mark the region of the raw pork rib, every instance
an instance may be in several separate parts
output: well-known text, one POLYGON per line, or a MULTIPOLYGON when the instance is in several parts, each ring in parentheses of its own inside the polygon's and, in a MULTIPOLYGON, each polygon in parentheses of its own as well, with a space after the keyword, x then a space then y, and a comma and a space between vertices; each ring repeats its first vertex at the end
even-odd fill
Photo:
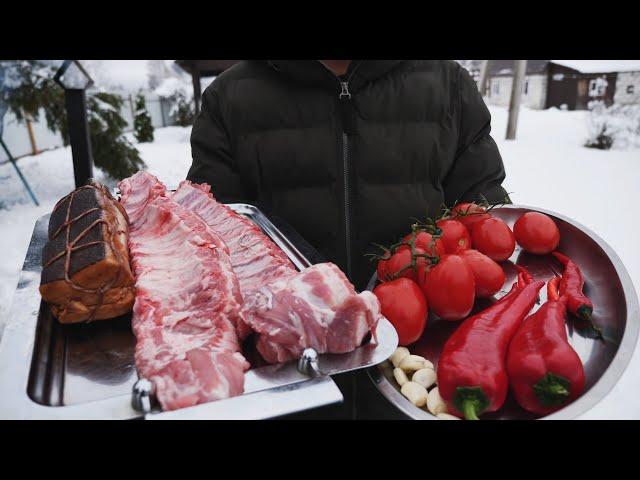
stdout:
POLYGON ((331 262, 314 265, 295 275, 284 278, 261 288, 245 296, 244 319, 252 329, 258 332, 257 349, 268 363, 284 362, 298 358, 305 348, 312 347, 319 353, 347 353, 360 346, 366 334, 371 331, 375 338, 375 329, 380 316, 380 306, 376 297, 370 292, 357 293, 342 271, 331 262))
POLYGON ((210 186, 206 184, 193 184, 188 181, 182 181, 172 198, 175 202, 196 213, 222 238, 229 248, 232 266, 240 284, 240 288, 243 296, 256 289, 268 283, 294 275, 297 271, 284 252, 263 233, 261 229, 248 219, 238 214, 227 206, 216 201, 210 191, 210 186))
POLYGON ((319 264, 298 273, 282 250, 278 247, 252 222, 213 198, 208 184, 199 185, 183 180, 172 197, 175 202, 197 213, 228 244, 233 269, 237 276, 245 303, 243 314, 246 329, 240 321, 238 331, 242 339, 251 329, 258 333, 257 349, 268 363, 284 362, 298 358, 305 347, 313 347, 320 353, 346 353, 358 347, 369 330, 374 332, 380 313, 379 301, 371 292, 364 292, 358 295, 344 274, 336 265, 328 263, 319 264))
POLYGON ((154 177, 145 173, 139 173, 119 184, 123 204, 130 218, 130 249, 136 281, 136 298, 133 311, 132 326, 137 339, 135 358, 139 374, 153 382, 157 398, 165 411, 242 394, 244 388, 244 371, 250 367, 241 353, 235 326, 241 322, 241 297, 238 283, 222 240, 194 213, 179 206, 165 196, 164 186, 154 177))

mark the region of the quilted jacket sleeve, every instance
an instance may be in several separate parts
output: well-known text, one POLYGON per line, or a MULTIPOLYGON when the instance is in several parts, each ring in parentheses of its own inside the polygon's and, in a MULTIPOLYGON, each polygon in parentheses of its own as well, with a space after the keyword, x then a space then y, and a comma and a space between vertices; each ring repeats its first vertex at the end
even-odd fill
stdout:
POLYGON ((491 125, 491 116, 477 88, 475 82, 464 68, 458 66, 458 104, 459 140, 454 164, 443 183, 446 203, 451 206, 458 201, 468 201, 479 200, 484 196, 491 202, 499 202, 509 198, 501 185, 505 177, 504 165, 496 144, 490 135, 491 125))
POLYGON ((224 202, 243 202, 251 200, 238 172, 234 161, 229 130, 225 124, 217 91, 212 84, 203 94, 201 111, 194 124, 191 135, 192 165, 187 175, 187 179, 197 183, 206 183, 210 185, 217 199, 224 202))

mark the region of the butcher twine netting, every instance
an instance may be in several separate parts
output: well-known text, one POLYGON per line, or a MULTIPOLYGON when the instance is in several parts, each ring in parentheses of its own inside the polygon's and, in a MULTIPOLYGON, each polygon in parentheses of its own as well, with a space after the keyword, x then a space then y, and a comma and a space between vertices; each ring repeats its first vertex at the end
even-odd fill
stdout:
POLYGON ((51 240, 57 238, 63 231, 66 236, 65 248, 43 265, 45 269, 64 256, 65 260, 64 267, 64 280, 73 290, 88 294, 97 296, 97 301, 86 322, 93 321, 98 310, 102 306, 105 293, 113 287, 119 278, 126 260, 115 246, 115 237, 122 232, 113 227, 118 223, 111 212, 104 210, 105 214, 94 221, 77 235, 75 239, 71 240, 71 229, 74 224, 91 213, 102 210, 99 206, 85 210, 74 218, 70 218, 75 196, 81 191, 88 189, 96 189, 96 197, 116 202, 103 185, 93 183, 79 188, 63 198, 54 206, 54 212, 69 198, 65 220, 53 234, 51 240), (94 289, 84 287, 73 280, 69 274, 73 252, 99 244, 103 244, 111 250, 117 262, 118 266, 116 273, 109 281, 94 289), (100 235, 101 240, 92 241, 79 245, 78 243, 95 228, 105 224, 107 235, 100 235))

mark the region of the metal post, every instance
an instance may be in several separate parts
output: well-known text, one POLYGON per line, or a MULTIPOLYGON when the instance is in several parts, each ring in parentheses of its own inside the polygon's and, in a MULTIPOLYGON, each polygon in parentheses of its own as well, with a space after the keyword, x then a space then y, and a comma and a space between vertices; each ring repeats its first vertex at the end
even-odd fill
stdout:
POLYGON ((36 206, 39 206, 39 203, 35 195, 31 189, 26 179, 23 175, 15 160, 8 149, 2 138, 0 136, 0 144, 14 167, 18 175, 26 189, 30 197, 36 206))
POLYGON ((195 107, 195 113, 197 117, 200 111, 201 87, 201 82, 200 71, 198 70, 198 66, 194 64, 192 70, 192 77, 194 97, 195 107))
POLYGON ((526 72, 527 60, 514 60, 514 74, 510 102, 506 138, 508 140, 514 140, 516 137, 516 133, 518 117, 521 100, 522 90, 526 72))
POLYGON ((74 171, 75 184, 77 188, 86 184, 89 179, 93 177, 93 162, 90 138, 90 133, 88 123, 85 91, 81 89, 65 89, 65 99, 70 141, 72 152, 74 171))
POLYGON ((167 126, 166 123, 165 118, 164 105, 164 101, 162 97, 160 97, 159 100, 161 114, 162 122, 162 126, 163 128, 167 126))

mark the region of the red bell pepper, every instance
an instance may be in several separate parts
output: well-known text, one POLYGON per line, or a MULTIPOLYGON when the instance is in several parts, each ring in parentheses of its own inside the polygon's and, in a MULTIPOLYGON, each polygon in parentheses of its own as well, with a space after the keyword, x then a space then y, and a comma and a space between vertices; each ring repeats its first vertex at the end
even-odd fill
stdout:
POLYGON ((508 389, 508 379, 506 369, 506 358, 509 343, 522 321, 530 311, 544 282, 536 281, 522 287, 513 287, 505 300, 501 300, 483 311, 465 320, 446 342, 441 353, 437 369, 437 377, 440 394, 453 414, 469 419, 477 419, 480 414, 498 410, 504 402, 508 389))
POLYGON ((589 323, 600 339, 604 340, 603 334, 601 330, 592 320, 592 315, 594 306, 590 299, 583 293, 584 279, 580 269, 570 258, 555 250, 552 255, 565 267, 559 287, 560 296, 566 296, 567 300, 567 307, 568 311, 579 318, 589 322, 589 323))
POLYGON ((507 370, 511 387, 518 404, 526 410, 537 414, 544 415, 556 411, 575 399, 584 392, 585 380, 584 370, 580 358, 568 342, 565 326, 567 296, 558 296, 558 284, 561 278, 557 277, 548 283, 548 301, 523 322, 510 343, 507 358, 507 370))

